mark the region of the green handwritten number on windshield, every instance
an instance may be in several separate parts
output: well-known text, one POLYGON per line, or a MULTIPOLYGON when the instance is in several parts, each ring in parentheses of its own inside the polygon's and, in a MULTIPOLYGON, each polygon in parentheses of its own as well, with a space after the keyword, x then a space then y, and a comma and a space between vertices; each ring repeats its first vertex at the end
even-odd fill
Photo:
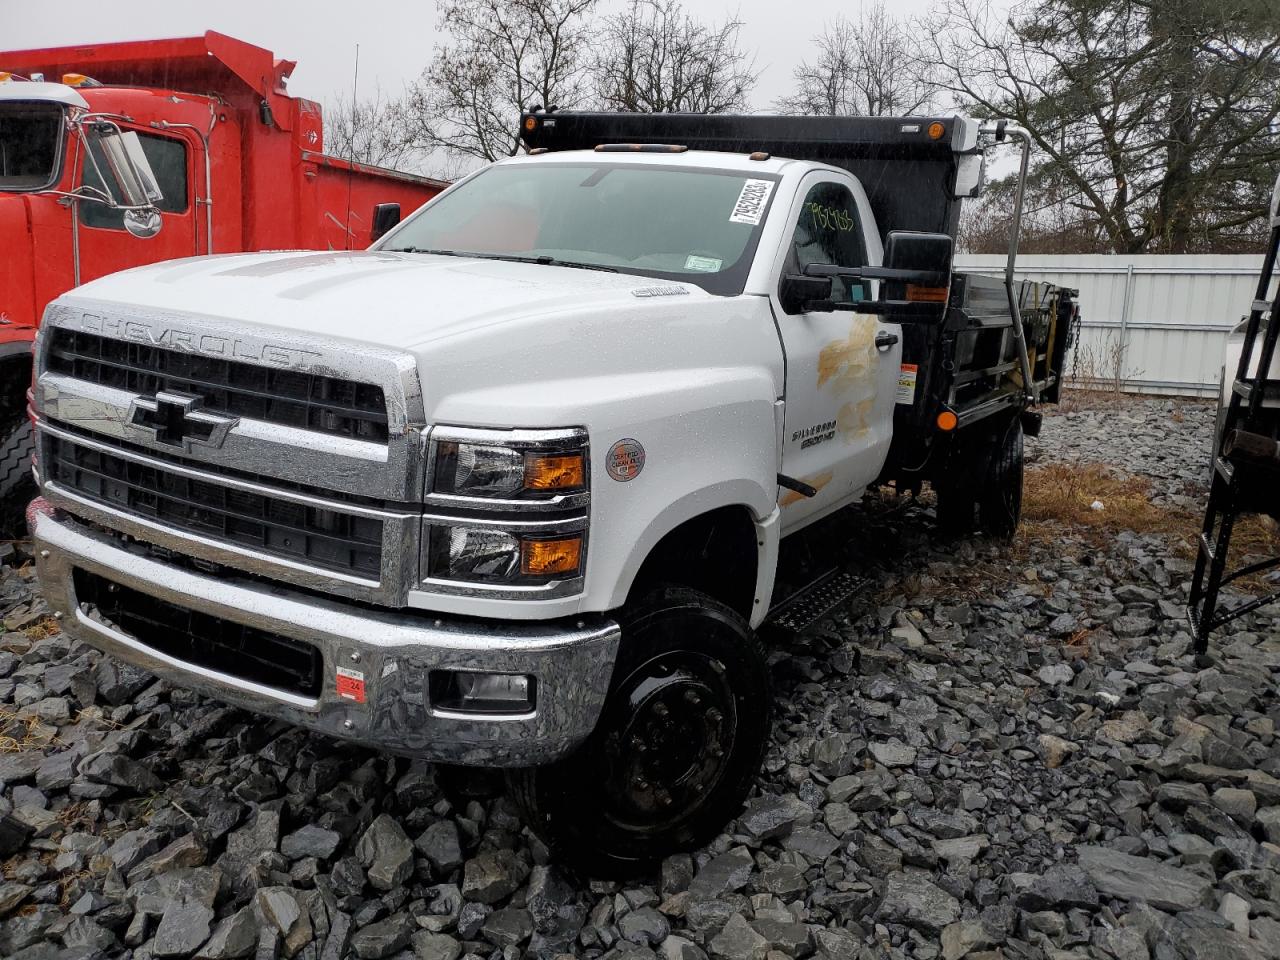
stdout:
POLYGON ((855 223, 854 218, 846 211, 839 208, 827 206, 814 202, 809 202, 808 207, 812 218, 815 224, 827 230, 837 230, 843 232, 847 232, 854 229, 855 223))

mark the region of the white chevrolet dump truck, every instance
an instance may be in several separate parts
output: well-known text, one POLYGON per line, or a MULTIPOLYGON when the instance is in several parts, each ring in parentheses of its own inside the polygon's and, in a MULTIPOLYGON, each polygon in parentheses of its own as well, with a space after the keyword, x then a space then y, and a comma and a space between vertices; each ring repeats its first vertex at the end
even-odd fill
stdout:
POLYGON ((780 567, 780 545, 854 503, 874 484, 936 488, 940 521, 1009 536, 1019 520, 1023 433, 1039 429, 1038 402, 1055 402, 1076 310, 1071 291, 1012 280, 993 279, 952 273, 951 254, 962 199, 980 190, 984 147, 1018 130, 961 119, 650 116, 532 111, 520 120, 529 154, 494 164, 453 185, 365 252, 241 254, 175 261, 107 276, 57 298, 41 325, 31 397, 40 496, 27 511, 44 591, 67 633, 181 686, 330 735, 443 763, 508 768, 512 793, 553 850, 600 870, 625 870, 711 837, 741 808, 771 732, 764 626, 797 629, 849 595, 847 574, 780 567))

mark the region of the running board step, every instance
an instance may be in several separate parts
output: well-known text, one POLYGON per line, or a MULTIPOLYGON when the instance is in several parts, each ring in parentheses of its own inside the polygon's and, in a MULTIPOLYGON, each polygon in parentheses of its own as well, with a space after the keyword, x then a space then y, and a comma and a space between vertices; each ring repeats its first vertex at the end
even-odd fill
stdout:
POLYGON ((767 624, 793 634, 801 634, 819 623, 838 607, 869 586, 869 580, 838 569, 833 569, 826 572, 779 603, 770 611, 766 619, 767 624))

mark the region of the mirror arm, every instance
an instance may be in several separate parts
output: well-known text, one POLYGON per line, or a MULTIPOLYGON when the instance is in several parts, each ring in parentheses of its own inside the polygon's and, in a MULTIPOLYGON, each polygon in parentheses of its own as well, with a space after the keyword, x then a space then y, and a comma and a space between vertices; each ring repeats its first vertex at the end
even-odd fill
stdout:
POLYGON ((892 320, 904 322, 940 322, 945 314, 945 304, 933 302, 894 300, 873 300, 856 302, 848 304, 836 304, 834 309, 861 314, 888 314, 892 320))
POLYGON ((944 272, 878 267, 867 267, 849 268, 826 264, 815 264, 805 266, 803 272, 806 276, 825 277, 839 277, 845 279, 863 279, 902 282, 924 286, 946 286, 950 280, 950 275, 944 272))

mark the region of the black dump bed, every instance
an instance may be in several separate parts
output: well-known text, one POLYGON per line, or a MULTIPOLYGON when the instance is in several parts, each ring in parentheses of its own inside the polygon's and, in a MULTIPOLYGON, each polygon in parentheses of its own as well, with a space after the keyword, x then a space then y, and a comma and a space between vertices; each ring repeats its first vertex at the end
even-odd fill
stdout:
POLYGON ((682 144, 690 149, 748 154, 759 151, 780 157, 826 163, 851 171, 862 183, 881 228, 956 234, 961 204, 954 196, 958 170, 966 156, 980 162, 974 121, 958 117, 916 117, 886 118, 737 115, 541 112, 522 116, 522 138, 530 149, 564 150, 591 149, 601 144, 682 144), (930 137, 930 126, 941 124, 940 136, 930 137))
MULTIPOLYGON (((521 136, 530 150, 592 149, 603 144, 663 144, 741 154, 764 152, 779 157, 824 163, 850 171, 863 184, 884 239, 892 231, 922 231, 957 236, 963 199, 979 194, 983 154, 976 121, 961 117, 818 117, 763 115, 658 114, 538 111, 521 115, 521 136)), ((903 380, 916 383, 910 402, 900 400, 895 412, 895 435, 884 477, 911 485, 953 468, 968 436, 991 430, 1012 415, 1021 415, 1028 432, 1038 431, 1039 417, 1027 409, 1032 391, 1042 402, 1058 402, 1066 356, 1078 315, 1073 290, 1027 281, 1014 283, 1011 296, 1002 279, 955 272, 942 320, 903 324, 903 380), (1018 304, 1034 386, 1030 392, 1024 385, 1012 301, 1018 304), (955 412, 959 424, 954 431, 939 430, 938 414, 955 412)))

